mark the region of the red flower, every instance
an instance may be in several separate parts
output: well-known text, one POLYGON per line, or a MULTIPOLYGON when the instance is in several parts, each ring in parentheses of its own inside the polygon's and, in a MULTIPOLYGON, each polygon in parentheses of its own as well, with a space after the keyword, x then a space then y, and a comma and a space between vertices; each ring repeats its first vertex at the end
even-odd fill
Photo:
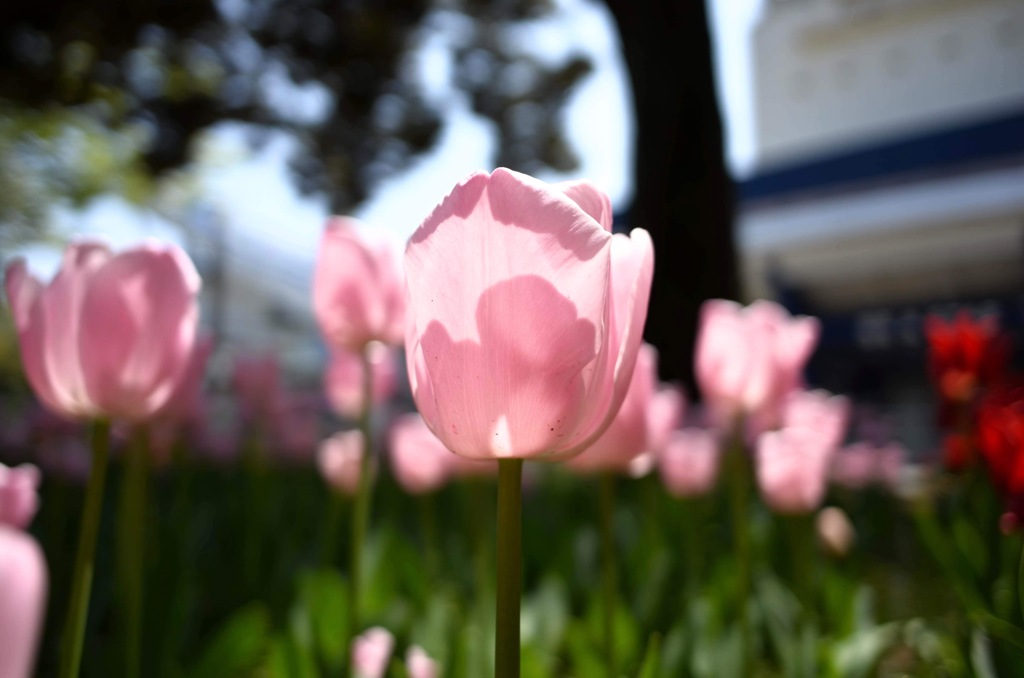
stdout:
POLYGON ((976 444, 970 435, 959 433, 950 433, 945 436, 943 443, 943 460, 947 469, 954 472, 960 472, 974 465, 977 457, 976 444))
POLYGON ((937 316, 928 316, 925 325, 925 331, 929 346, 929 363, 931 373, 945 404, 970 404, 977 396, 980 390, 990 388, 1001 381, 1007 364, 1009 345, 1005 336, 999 333, 996 319, 990 316, 974 320, 967 311, 961 311, 951 322, 937 316))
POLYGON ((988 465, 995 485, 1007 497, 1010 509, 1016 513, 1019 519, 1024 518, 1024 388, 1003 389, 983 401, 978 410, 978 446, 988 465))

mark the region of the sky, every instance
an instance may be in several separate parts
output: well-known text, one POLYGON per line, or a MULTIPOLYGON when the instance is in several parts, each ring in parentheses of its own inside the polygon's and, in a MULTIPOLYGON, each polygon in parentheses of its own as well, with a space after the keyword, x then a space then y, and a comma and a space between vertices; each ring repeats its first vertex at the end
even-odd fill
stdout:
MULTIPOLYGON (((228 234, 229 258, 261 268, 260 277, 300 287, 308 286, 321 230, 327 213, 324 199, 297 195, 285 164, 295 144, 282 134, 256 152, 248 148, 242 127, 224 124, 215 134, 220 157, 233 157, 233 162, 203 163, 198 172, 200 187, 228 234)), ((585 176, 607 192, 615 206, 630 200, 633 126, 628 75, 620 54, 613 20, 603 3, 593 0, 558 0, 554 14, 529 26, 524 35, 540 57, 555 64, 578 52, 587 55, 595 68, 573 92, 564 112, 566 133, 580 159, 580 168, 571 174, 550 173, 539 177, 551 181, 585 176)), ((474 114, 465 96, 450 88, 451 58, 449 47, 454 19, 440 12, 429 21, 419 66, 427 97, 446 104, 445 123, 435 148, 416 159, 404 173, 387 179, 353 215, 362 220, 369 236, 403 242, 455 183, 471 171, 488 167, 495 143, 489 122, 474 114)), ((763 0, 709 0, 719 94, 726 131, 727 161, 736 177, 749 175, 755 158, 748 39, 763 0)), ((182 242, 180 231, 167 220, 115 197, 102 197, 78 213, 57 210, 57 232, 101 235, 117 248, 148 237, 182 242)), ((56 252, 43 246, 27 250, 30 267, 44 277, 53 273, 59 260, 56 252)), ((316 93, 277 92, 282 101, 305 101, 313 111, 317 104, 316 93)))

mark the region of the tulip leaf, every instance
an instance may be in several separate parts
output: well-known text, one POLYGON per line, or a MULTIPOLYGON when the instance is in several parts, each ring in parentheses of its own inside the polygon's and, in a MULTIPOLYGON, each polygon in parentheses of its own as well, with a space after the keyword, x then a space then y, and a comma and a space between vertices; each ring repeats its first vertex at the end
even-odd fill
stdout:
POLYGON ((341 668, 347 650, 345 636, 348 620, 348 599, 345 579, 336 571, 329 568, 302 573, 299 578, 299 597, 302 613, 292 618, 293 635, 306 647, 313 646, 323 662, 329 666, 341 668))
POLYGON ((220 628, 216 631, 197 662, 188 674, 189 678, 227 678, 246 675, 260 664, 267 654, 271 631, 270 614, 262 603, 252 603, 236 612, 222 624, 220 628))
POLYGON ((639 673, 637 674, 638 678, 656 678, 658 673, 660 646, 660 636, 656 633, 651 635, 644 656, 639 673))

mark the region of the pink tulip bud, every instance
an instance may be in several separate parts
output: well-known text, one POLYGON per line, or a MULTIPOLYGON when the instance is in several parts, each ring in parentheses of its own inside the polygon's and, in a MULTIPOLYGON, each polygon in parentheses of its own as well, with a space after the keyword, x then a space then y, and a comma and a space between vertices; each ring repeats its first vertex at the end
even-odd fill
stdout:
POLYGON ((409 494, 421 494, 435 491, 446 482, 453 467, 451 460, 456 458, 429 429, 418 414, 410 414, 400 418, 391 426, 390 439, 391 465, 397 481, 409 494))
POLYGON ((28 464, 12 469, 0 464, 0 675, 4 678, 27 678, 31 676, 45 612, 48 576, 45 558, 36 541, 21 530, 31 521, 37 506, 36 488, 39 481, 39 471, 28 464))
POLYGON ((381 627, 372 627, 354 639, 352 647, 352 660, 353 670, 356 678, 383 678, 385 674, 393 650, 394 638, 390 632, 381 627))
POLYGON ((496 464, 491 461, 465 458, 450 452, 430 430, 420 415, 415 413, 399 417, 392 426, 390 434, 391 467, 398 482, 409 494, 421 494, 437 490, 451 478, 494 474, 497 470, 496 464))
POLYGON ((826 507, 819 512, 815 521, 817 536, 822 546, 829 555, 839 558, 845 557, 849 552, 855 539, 855 530, 848 516, 842 509, 835 507, 826 507))
POLYGON ((187 367, 195 340, 198 317, 197 297, 201 281, 188 257, 178 247, 147 244, 114 255, 105 245, 86 241, 67 247, 60 271, 46 287, 27 272, 24 260, 16 260, 6 269, 5 286, 18 331, 25 374, 39 399, 56 413, 71 418, 107 417, 134 421, 147 420, 169 400, 187 367))
POLYGON ((431 659, 423 649, 418 646, 411 646, 407 652, 406 659, 406 667, 410 678, 437 678, 440 674, 438 663, 431 659))
POLYGON ((762 497, 769 508, 779 513, 790 514, 810 513, 819 506, 825 494, 827 473, 833 450, 817 431, 805 428, 786 428, 762 434, 757 442, 756 455, 756 474, 762 497))
POLYGON ((890 443, 880 447, 867 442, 857 442, 844 447, 833 457, 830 476, 832 481, 839 485, 852 489, 863 489, 874 482, 896 490, 900 484, 906 457, 906 450, 897 443, 890 443))
POLYGON ((778 426, 783 402, 788 393, 799 385, 803 369, 817 342, 819 331, 818 320, 808 317, 792 317, 780 306, 770 301, 758 301, 745 308, 732 301, 708 300, 703 306, 695 356, 696 378, 715 424, 728 430, 741 414, 751 421, 756 433, 778 426))
POLYGON ((214 348, 213 339, 209 336, 202 336, 196 341, 188 361, 187 367, 168 401, 154 415, 155 420, 171 426, 182 426, 199 420, 202 416, 202 389, 206 371, 207 362, 214 348))
MULTIPOLYGON (((333 351, 325 382, 326 394, 333 409, 340 415, 351 418, 359 417, 363 409, 363 370, 361 356, 343 349, 333 351)), ((395 351, 379 342, 371 342, 366 349, 371 370, 371 397, 374 405, 378 406, 387 401, 394 393, 396 388, 397 372, 395 361, 395 351)))
POLYGON ((344 217, 333 217, 328 223, 322 237, 315 270, 313 288, 314 312, 326 340, 331 346, 359 354, 370 341, 379 341, 388 344, 400 344, 403 338, 405 294, 401 274, 393 253, 388 246, 367 244, 358 234, 355 220, 344 217))
POLYGON ((830 474, 832 481, 841 486, 855 490, 864 488, 874 481, 876 476, 877 455, 875 447, 869 443, 859 442, 844 447, 834 455, 830 474))
POLYGON ((686 401, 682 389, 677 386, 662 383, 653 395, 648 408, 647 424, 648 432, 648 451, 657 456, 663 451, 674 431, 678 429, 683 420, 683 416, 686 406, 686 401))
POLYGON ((13 468, 0 464, 0 524, 23 530, 31 521, 35 514, 38 507, 37 489, 40 481, 40 475, 38 469, 34 466, 26 464, 13 468))
POLYGON ((585 181, 553 186, 505 168, 490 173, 475 173, 456 186, 411 237, 405 255, 409 304, 406 332, 409 380, 419 412, 448 449, 466 457, 570 459, 584 450, 605 431, 620 408, 632 378, 647 309, 653 266, 653 250, 648 233, 636 228, 630 237, 610 234, 611 216, 607 197, 585 181))
POLYGON ((823 390, 806 391, 798 390, 790 393, 784 402, 782 414, 782 426, 811 429, 816 432, 822 445, 832 450, 838 447, 845 436, 848 423, 850 406, 848 398, 833 395, 823 390))
MULTIPOLYGON (((657 351, 650 344, 641 344, 631 382, 622 406, 610 425, 601 436, 582 453, 567 462, 566 466, 576 472, 589 473, 609 471, 623 473, 628 471, 633 461, 650 450, 649 429, 649 415, 657 381, 657 351)), ((641 466, 633 471, 641 470, 641 466)))
POLYGON ((250 423, 259 423, 265 426, 268 418, 273 416, 274 411, 280 407, 279 399, 283 388, 280 363, 277 353, 270 352, 259 355, 239 355, 235 358, 232 374, 232 384, 241 405, 243 417, 250 423))
POLYGON ((721 455, 721 433, 715 430, 696 428, 687 428, 673 433, 659 456, 659 467, 663 483, 670 494, 681 498, 704 495, 712 489, 717 477, 721 455))
POLYGON ((365 451, 364 439, 362 433, 356 429, 335 434, 321 443, 317 456, 317 462, 320 473, 325 480, 334 490, 352 496, 357 491, 361 473, 361 461, 365 451))

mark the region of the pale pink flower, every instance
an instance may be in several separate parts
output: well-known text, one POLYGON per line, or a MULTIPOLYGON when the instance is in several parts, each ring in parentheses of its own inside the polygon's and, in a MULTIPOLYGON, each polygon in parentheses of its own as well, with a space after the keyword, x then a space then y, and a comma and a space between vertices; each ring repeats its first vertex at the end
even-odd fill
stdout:
MULTIPOLYGON (((332 354, 325 381, 325 389, 328 400, 335 411, 342 416, 353 418, 360 416, 364 406, 363 364, 360 355, 338 348, 332 354)), ((396 354, 394 350, 379 342, 373 342, 366 347, 371 376, 371 401, 375 407, 384 403, 394 394, 397 384, 396 354)))
POLYGON ((437 490, 452 478, 494 474, 498 469, 493 461, 464 458, 451 452, 444 445, 430 430, 419 414, 413 413, 398 418, 392 426, 390 434, 391 467, 399 484, 410 494, 421 494, 437 490))
POLYGON ((650 451, 649 417, 657 383, 657 350, 644 342, 639 349, 631 382, 623 403, 611 424, 587 449, 567 462, 567 467, 574 471, 583 473, 606 472, 627 472, 632 465, 635 471, 642 470, 643 462, 634 465, 634 461, 650 451))
POLYGON ((6 268, 5 287, 19 335, 24 372, 39 399, 56 413, 74 419, 105 417, 133 421, 147 420, 171 398, 187 367, 195 341, 199 315, 197 301, 200 279, 187 255, 179 247, 145 244, 114 255, 104 244, 82 241, 67 247, 59 272, 47 286, 28 273, 24 260, 17 259, 6 268))
POLYGON ((842 509, 835 507, 827 507, 819 511, 815 521, 815 527, 819 542, 828 554, 840 558, 845 557, 849 552, 855 540, 855 531, 853 525, 848 516, 842 509))
POLYGON ((835 454, 832 463, 830 473, 831 480, 837 484, 850 489, 861 489, 874 482, 876 476, 877 456, 875 445, 865 442, 857 442, 844 447, 835 454))
POLYGON ((899 443, 891 443, 880 446, 862 441, 848 445, 840 450, 833 458, 830 475, 832 482, 850 489, 861 489, 876 483, 892 488, 898 488, 906 459, 906 450, 899 443))
POLYGON ((828 470, 834 448, 830 448, 827 443, 818 432, 812 429, 793 427, 765 433, 758 438, 756 450, 756 474, 762 497, 769 508, 779 513, 790 514, 808 513, 816 509, 824 498, 828 470))
POLYGON ((849 420, 850 408, 849 399, 843 396, 833 395, 823 390, 796 390, 789 394, 784 403, 782 413, 782 426, 813 429, 819 437, 822 445, 831 450, 836 449, 842 442, 845 436, 849 420))
POLYGON ((281 406, 280 400, 283 388, 280 360, 276 352, 267 352, 259 354, 240 354, 235 356, 231 376, 232 386, 240 404, 243 418, 251 425, 258 425, 266 429, 268 421, 281 406))
POLYGON ((505 168, 490 173, 475 173, 456 186, 410 238, 405 257, 409 303, 406 333, 408 374, 416 403, 428 425, 450 450, 466 457, 567 459, 580 453, 604 432, 621 406, 632 378, 647 309, 653 266, 653 250, 648 233, 636 228, 630 237, 610 234, 611 214, 607 197, 586 181, 553 186, 505 168))
POLYGON ((36 488, 39 481, 38 470, 28 465, 12 469, 0 464, 0 675, 4 678, 27 678, 31 677, 45 612, 48 578, 45 558, 37 542, 22 530, 31 520, 37 507, 36 488))
POLYGON ((452 469, 451 459, 456 458, 429 429, 418 414, 410 414, 399 418, 391 427, 390 438, 391 468, 400 486, 411 494, 420 494, 435 491, 446 483, 452 469))
POLYGON ((360 479, 362 458, 365 453, 364 437, 359 430, 351 430, 335 434, 322 442, 317 453, 317 466, 323 478, 334 490, 351 496, 356 493, 360 479))
POLYGON ((333 217, 328 221, 320 243, 313 283, 313 302, 315 314, 326 341, 332 346, 358 353, 372 340, 389 344, 400 344, 403 338, 405 294, 396 255, 387 244, 370 244, 358 235, 356 221, 346 217, 333 217))
POLYGON ((438 664, 419 646, 413 646, 408 649, 406 656, 406 667, 410 678, 438 678, 440 672, 438 664))
POLYGON ((686 428, 672 433, 664 448, 658 456, 658 464, 662 480, 669 493, 679 498, 700 496, 709 493, 714 486, 718 474, 721 457, 721 432, 712 429, 694 428, 686 428))
POLYGON ((817 342, 820 324, 814 317, 792 317, 780 305, 767 301, 757 301, 746 308, 727 300, 712 299, 703 305, 695 355, 696 378, 715 425, 730 430, 739 416, 745 416, 757 433, 778 426, 781 407, 787 395, 799 385, 803 369, 817 342))
POLYGON ((384 678, 394 646, 394 637, 390 632, 381 627, 372 627, 354 639, 352 645, 352 666, 356 678, 384 678))

